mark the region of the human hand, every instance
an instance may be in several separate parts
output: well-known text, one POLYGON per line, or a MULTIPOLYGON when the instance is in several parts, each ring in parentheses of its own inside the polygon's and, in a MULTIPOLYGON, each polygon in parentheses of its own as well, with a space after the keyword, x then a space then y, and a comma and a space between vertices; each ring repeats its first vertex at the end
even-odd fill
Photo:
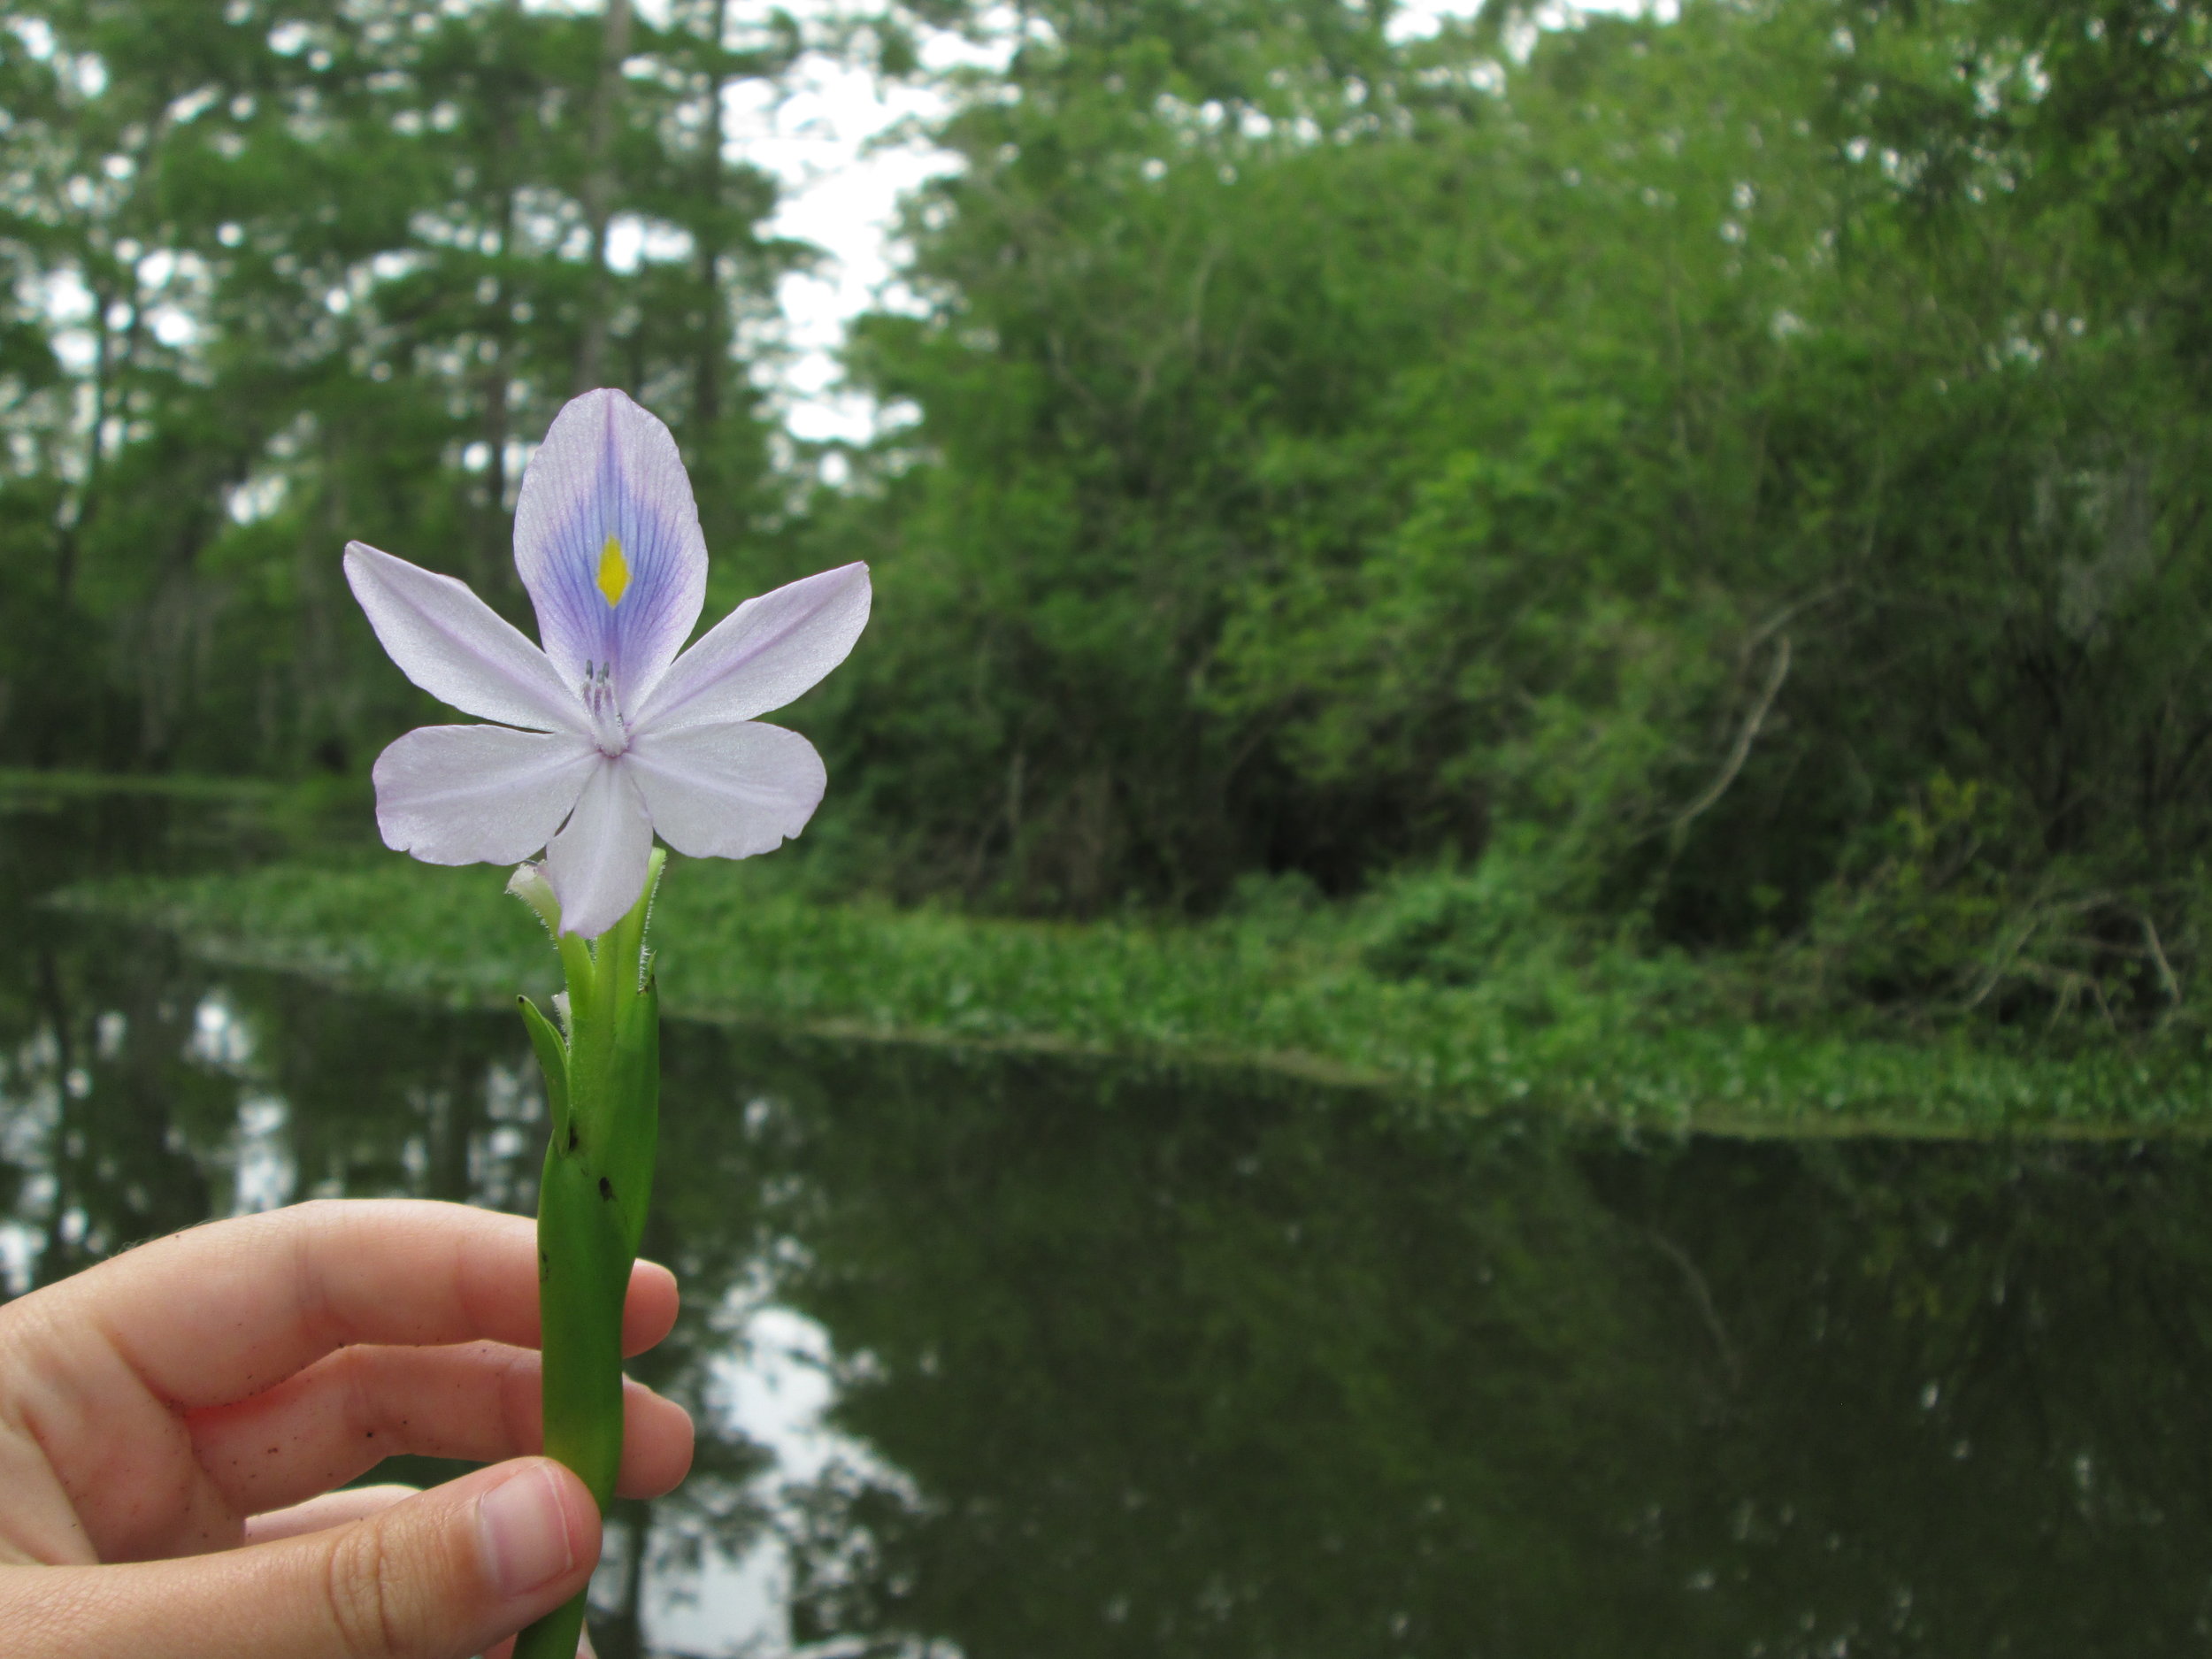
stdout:
MULTIPOLYGON (((529 1220, 450 1204, 398 1201, 326 1201, 202 1226, 150 1243, 0 1307, 0 1625, 11 1659, 454 1659, 504 1649, 504 1640, 583 1587, 599 1555, 600 1517, 582 1482, 536 1452, 541 1444, 535 1234, 529 1220), (388 1455, 404 1453, 500 1463, 420 1494, 391 1487, 333 1492, 388 1455)), ((681 1407, 626 1382, 621 1494, 658 1496, 688 1470, 694 1432, 681 1407)), ((649 1348, 672 1328, 679 1300, 672 1274, 642 1262, 634 1270, 623 1322, 626 1355, 649 1348)))

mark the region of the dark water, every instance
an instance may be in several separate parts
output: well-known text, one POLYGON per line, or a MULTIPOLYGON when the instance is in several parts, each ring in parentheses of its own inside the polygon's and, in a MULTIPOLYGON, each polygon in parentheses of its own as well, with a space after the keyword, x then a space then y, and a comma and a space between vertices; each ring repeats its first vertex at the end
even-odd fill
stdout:
MULTIPOLYGON (((1446 1122, 1360 1098, 1194 1075, 799 1041, 672 1025, 660 1206, 648 1248, 685 1278, 687 1321, 645 1374, 695 1404, 707 1430, 700 1473, 678 1498, 622 1515, 601 1581, 603 1653, 1037 1655, 2147 1655, 2212 1649, 2212 1158, 2189 1145, 1643 1144, 1508 1121, 1446 1122)), ((513 1022, 427 1010, 196 964, 160 941, 25 908, 19 895, 87 871, 232 857, 238 835, 200 807, 16 801, 0 817, 10 949, 0 969, 0 1203, 12 1289, 204 1217, 320 1194, 414 1194, 527 1208, 541 1103, 513 1022)))

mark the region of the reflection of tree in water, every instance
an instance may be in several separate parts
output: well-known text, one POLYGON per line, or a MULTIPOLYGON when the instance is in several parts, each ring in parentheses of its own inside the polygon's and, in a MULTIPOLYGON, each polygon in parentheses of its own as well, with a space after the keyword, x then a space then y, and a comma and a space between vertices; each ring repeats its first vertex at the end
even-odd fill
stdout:
POLYGON ((211 1110, 228 1110, 232 1091, 193 1065, 187 1056, 194 1004, 173 994, 176 952, 161 941, 87 933, 79 920, 35 906, 35 897, 90 866, 134 868, 159 856, 168 818, 157 803, 117 801, 71 804, 12 796, 0 803, 0 930, 10 944, 0 968, 0 1187, 34 1283, 48 1282, 128 1243, 204 1218, 211 1202, 208 1165, 192 1149, 211 1110))
POLYGON ((2085 1653, 2124 1636, 2132 1653, 2199 1645, 2205 1514, 2207 1171, 2194 1150, 1697 1144, 1655 1152, 1585 1147, 1515 1125, 1426 1126, 1296 1098, 925 1058, 848 1071, 786 1121, 795 1185, 781 1211, 805 1247, 781 1294, 826 1325, 845 1360, 837 1420, 906 1481, 835 1471, 805 1496, 795 1545, 802 1632, 943 1639, 964 1654, 1211 1653, 2085 1653))
POLYGON ((1668 1159, 1610 1159, 1604 1183, 1621 1210, 1668 1233, 1703 1265, 1742 1357, 1743 1385, 1701 1433, 1702 1470, 1653 1548, 1725 1591, 1684 1599, 1681 1628, 1719 1640, 1766 1639, 1769 1651, 1950 1654, 2201 1651, 2206 1637, 2203 1563, 2212 1535, 2205 1378, 2212 1372, 2212 1169, 2196 1147, 1929 1146, 1873 1142, 1827 1148, 1698 1146, 1668 1159))
POLYGON ((1678 1310, 1659 1263, 1621 1259, 1620 1225, 1591 1202, 1573 1168, 1538 1147, 1501 1139, 1479 1158, 1448 1138, 1371 1133, 1360 1105, 1023 1065, 949 1073, 944 1063, 833 1091, 822 1111, 795 1122, 794 1161, 808 1174, 793 1217, 807 1254, 782 1294, 826 1325, 850 1361, 835 1420, 913 1480, 915 1494, 836 1474, 812 1494, 798 1552, 803 1632, 900 1630, 950 1639, 964 1654, 1156 1651, 1163 1643, 1220 1651, 1347 1653, 1541 1632, 1567 1595, 1609 1652, 1635 1632, 1640 1602, 1632 1577, 1580 1575, 1623 1547, 1635 1456, 1684 1457, 1680 1421, 1705 1379, 1650 1363, 1678 1310))

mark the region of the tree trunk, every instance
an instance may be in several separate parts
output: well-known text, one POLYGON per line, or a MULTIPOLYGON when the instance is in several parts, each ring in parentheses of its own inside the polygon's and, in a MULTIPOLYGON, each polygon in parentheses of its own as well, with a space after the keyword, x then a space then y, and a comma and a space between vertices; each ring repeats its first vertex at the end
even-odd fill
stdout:
POLYGON ((701 158, 701 233, 697 240, 698 273, 703 311, 702 334, 695 359, 692 414, 695 445, 703 444, 720 419, 722 380, 726 371, 729 346, 726 307, 720 284, 719 260, 724 250, 722 219, 725 190, 723 98, 729 81, 724 58, 728 0, 714 0, 710 12, 710 65, 701 158))
MULTIPOLYGON (((509 536, 504 497, 507 487, 507 450, 511 431, 511 407, 513 298, 506 275, 511 268, 517 193, 509 180, 500 192, 498 237, 500 268, 495 279, 493 313, 488 321, 493 356, 485 371, 483 434, 488 449, 479 557, 479 591, 495 601, 513 587, 511 566, 506 556, 509 536)), ((503 136, 511 135, 511 123, 503 117, 503 136)))
POLYGON ((589 234, 590 275, 576 366, 574 391, 580 394, 599 385, 607 342, 610 289, 606 242, 614 193, 614 139, 631 19, 630 0, 607 0, 604 14, 602 59, 592 112, 583 194, 589 234))
POLYGON ((487 82, 494 145, 487 178, 495 224, 497 265, 493 275, 493 297, 484 321, 491 352, 482 380, 482 439, 488 449, 474 571, 477 590, 499 609, 516 594, 518 585, 509 555, 510 528, 504 497, 508 485, 507 450, 511 438, 514 344, 514 242, 518 190, 515 174, 518 137, 516 112, 518 97, 527 98, 526 72, 515 47, 522 16, 519 0, 506 0, 495 59, 487 82))
POLYGON ((97 513, 104 458, 104 426, 108 417, 110 386, 114 368, 114 342, 107 317, 114 299, 102 288, 93 290, 95 350, 92 375, 90 423, 75 509, 61 529, 57 546, 54 580, 58 604, 65 608, 72 600, 78 571, 81 535, 97 513))

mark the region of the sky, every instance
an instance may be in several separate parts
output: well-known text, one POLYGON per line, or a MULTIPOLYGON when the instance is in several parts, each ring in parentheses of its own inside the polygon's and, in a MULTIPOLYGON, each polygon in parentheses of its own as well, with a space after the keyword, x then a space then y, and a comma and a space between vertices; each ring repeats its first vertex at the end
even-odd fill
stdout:
MULTIPOLYGON (((806 54, 780 87, 749 81, 733 88, 725 119, 733 153, 775 175, 786 193, 770 231, 820 247, 825 256, 813 271, 786 277, 780 296, 791 355, 769 374, 771 387, 793 435, 806 441, 864 441, 874 432, 879 414, 868 397, 840 386, 835 356, 849 319, 881 300, 896 305, 895 227, 902 193, 954 164, 911 130, 944 113, 943 96, 931 88, 887 82, 868 70, 814 50, 806 54)), ((1480 0, 1403 0, 1392 31, 1403 39, 1432 33, 1443 17, 1471 15, 1480 0)), ((994 51, 948 35, 924 42, 924 63, 933 68, 994 61, 994 51)), ((789 10, 811 32, 826 30, 841 13, 840 0, 791 0, 789 10)), ((1585 0, 1580 10, 1636 10, 1637 0, 1585 0)))

